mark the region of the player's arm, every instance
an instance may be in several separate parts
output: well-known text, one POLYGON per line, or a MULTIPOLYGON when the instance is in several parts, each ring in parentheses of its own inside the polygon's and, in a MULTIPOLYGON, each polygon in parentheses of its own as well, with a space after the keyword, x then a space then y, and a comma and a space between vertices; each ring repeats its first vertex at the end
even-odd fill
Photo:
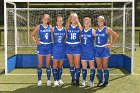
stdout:
POLYGON ((66 41, 68 36, 67 31, 65 28, 66 35, 65 40, 66 41))
POLYGON ((108 26, 106 29, 107 32, 106 33, 113 36, 113 38, 112 42, 107 44, 106 47, 109 48, 113 46, 119 38, 119 35, 110 28, 108 26))
MULTIPOLYGON (((94 29, 92 29, 92 32, 93 36, 96 37, 96 30, 94 29)), ((94 39, 94 45, 96 42, 96 38, 95 37, 94 39)))
POLYGON ((35 34, 38 33, 39 27, 39 25, 37 25, 33 31, 31 33, 31 37, 34 42, 34 43, 39 44, 41 43, 39 41, 38 38, 35 37, 35 34))
POLYGON ((54 31, 54 27, 51 26, 51 33, 52 43, 54 40, 54 36, 53 35, 54 31))

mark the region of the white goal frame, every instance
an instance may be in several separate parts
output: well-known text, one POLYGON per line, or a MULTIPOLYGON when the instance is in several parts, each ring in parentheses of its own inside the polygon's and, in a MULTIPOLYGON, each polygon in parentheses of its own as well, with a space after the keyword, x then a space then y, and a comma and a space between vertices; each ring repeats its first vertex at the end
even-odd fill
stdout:
MULTIPOLYGON (((131 70, 132 74, 131 72, 132 76, 134 73, 133 68, 134 70, 134 64, 133 66, 134 61, 134 57, 135 45, 135 0, 75 0, 77 1, 73 0, 4 0, 4 18, 5 16, 4 21, 4 39, 5 43, 4 41, 5 49, 5 74, 8 74, 7 69, 7 57, 8 59, 7 54, 7 20, 6 15, 7 17, 6 8, 6 4, 9 3, 13 5, 14 6, 14 10, 16 11, 16 4, 13 2, 47 2, 45 3, 49 2, 47 3, 52 2, 58 2, 56 3, 63 2, 75 2, 73 3, 84 2, 82 3, 87 2, 85 3, 90 2, 94 2, 92 3, 97 2, 97 3, 101 2, 105 2, 103 3, 108 2, 125 2, 123 9, 124 7, 124 11, 125 9, 127 4, 132 3, 132 41, 131 56, 131 70)), ((125 40, 125 11, 123 13, 123 35, 124 33, 123 38, 123 54, 125 51, 125 42, 124 44, 125 40)), ((16 33, 17 35, 16 20, 16 13, 15 11, 14 14, 15 16, 14 17, 15 23, 14 21, 15 29, 14 27, 15 31, 15 54, 17 54, 17 37, 16 33)))

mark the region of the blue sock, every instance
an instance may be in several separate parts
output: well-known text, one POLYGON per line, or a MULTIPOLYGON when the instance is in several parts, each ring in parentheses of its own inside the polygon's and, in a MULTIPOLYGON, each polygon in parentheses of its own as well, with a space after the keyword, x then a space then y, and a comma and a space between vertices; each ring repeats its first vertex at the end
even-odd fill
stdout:
POLYGON ((51 68, 50 67, 46 69, 47 76, 48 80, 50 80, 51 74, 51 68))
POLYGON ((103 82, 103 71, 101 70, 97 70, 98 74, 98 76, 99 82, 103 82))
POLYGON ((108 82, 109 78, 109 71, 110 70, 106 69, 105 68, 104 73, 105 82, 108 82))
POLYGON ((80 74, 80 68, 76 68, 76 80, 79 80, 80 74))
POLYGON ((38 74, 38 80, 41 80, 42 72, 42 68, 38 68, 38 72, 37 70, 38 74))
POLYGON ((58 68, 58 76, 57 80, 60 80, 62 75, 63 68, 58 68))
POLYGON ((87 81, 86 80, 87 74, 87 70, 86 69, 82 69, 82 72, 83 80, 87 81))
POLYGON ((57 69, 53 68, 53 73, 54 81, 58 80, 57 79, 57 69))
POLYGON ((70 67, 70 71, 72 79, 75 79, 75 67, 70 67))
POLYGON ((93 82, 96 70, 95 72, 95 68, 91 69, 90 70, 90 81, 93 82))

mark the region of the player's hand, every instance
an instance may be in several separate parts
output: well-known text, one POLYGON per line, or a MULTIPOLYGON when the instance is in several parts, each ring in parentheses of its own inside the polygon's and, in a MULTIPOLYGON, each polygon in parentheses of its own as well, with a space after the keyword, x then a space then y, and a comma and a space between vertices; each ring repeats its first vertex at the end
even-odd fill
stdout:
POLYGON ((35 42, 38 46, 40 43, 41 42, 37 39, 36 38, 35 42))
POLYGON ((111 48, 112 46, 111 42, 110 44, 109 42, 107 45, 106 43, 106 48, 111 48))

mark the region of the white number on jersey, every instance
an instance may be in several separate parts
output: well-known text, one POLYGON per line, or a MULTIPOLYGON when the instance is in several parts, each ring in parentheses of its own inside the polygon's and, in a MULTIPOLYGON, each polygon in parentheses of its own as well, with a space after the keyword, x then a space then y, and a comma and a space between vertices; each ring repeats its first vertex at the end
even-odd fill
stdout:
POLYGON ((71 33, 71 39, 75 40, 76 38, 76 33, 71 33))
POLYGON ((45 36, 46 39, 48 39, 48 33, 46 33, 45 36))
POLYGON ((86 44, 87 40, 87 38, 84 38, 85 42, 83 43, 86 44))
POLYGON ((100 44, 100 37, 98 37, 98 44, 100 44))
POLYGON ((58 42, 61 43, 62 37, 63 36, 58 36, 58 42))

